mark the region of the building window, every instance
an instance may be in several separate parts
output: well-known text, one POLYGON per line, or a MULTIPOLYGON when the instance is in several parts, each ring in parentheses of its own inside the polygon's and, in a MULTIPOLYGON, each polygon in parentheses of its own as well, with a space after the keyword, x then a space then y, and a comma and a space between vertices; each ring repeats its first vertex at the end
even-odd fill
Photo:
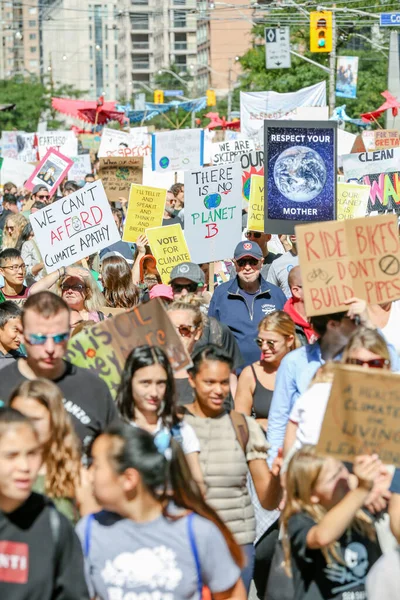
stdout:
POLYGON ((106 43, 105 48, 105 57, 107 61, 108 59, 108 46, 106 43))
POLYGON ((36 46, 32 46, 31 48, 30 46, 30 52, 32 53, 36 53, 37 49, 37 48, 36 46))
POLYGON ((90 79, 93 80, 94 78, 94 72, 93 65, 90 65, 90 79))
POLYGON ((30 40, 34 40, 36 39, 36 35, 35 33, 31 33, 30 35, 29 33, 29 38, 30 40))
POLYGON ((107 40, 108 40, 108 27, 106 24, 104 32, 104 39, 107 40))
POLYGON ((29 27, 36 27, 36 20, 29 20, 28 23, 29 27))
POLYGON ((36 14, 36 7, 30 7, 29 10, 29 14, 33 15, 36 14))
POLYGON ((114 59, 117 60, 118 58, 118 47, 116 44, 114 47, 114 59))
POLYGON ((109 78, 109 67, 107 64, 105 67, 105 77, 107 81, 109 78))
POLYGON ((186 12, 182 11, 174 11, 174 21, 173 25, 175 28, 179 28, 186 27, 186 12))
POLYGON ((37 67, 38 65, 38 61, 36 60, 30 60, 29 63, 30 67, 37 67))
POLYGON ((90 60, 93 60, 93 48, 94 47, 90 46, 89 51, 90 60))
POLYGON ((93 37, 93 33, 92 26, 93 25, 89 24, 89 38, 91 41, 93 37))

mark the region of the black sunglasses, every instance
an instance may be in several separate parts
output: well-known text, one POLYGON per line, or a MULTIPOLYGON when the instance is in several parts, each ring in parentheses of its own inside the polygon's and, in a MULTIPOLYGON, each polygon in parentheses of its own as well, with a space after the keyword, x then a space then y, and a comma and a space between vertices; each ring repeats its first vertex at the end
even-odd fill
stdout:
POLYGON ((245 257, 247 258, 238 259, 237 262, 238 266, 241 268, 245 267, 248 264, 253 267, 257 265, 259 261, 258 259, 251 257, 245 257))
POLYGON ((257 239, 261 238, 262 233, 261 232, 247 231, 245 235, 246 235, 247 238, 251 237, 255 237, 253 238, 257 239))
POLYGON ((190 293, 193 293, 197 291, 200 285, 194 282, 193 282, 185 284, 179 284, 172 282, 171 285, 173 292, 178 293, 179 293, 185 289, 190 293))

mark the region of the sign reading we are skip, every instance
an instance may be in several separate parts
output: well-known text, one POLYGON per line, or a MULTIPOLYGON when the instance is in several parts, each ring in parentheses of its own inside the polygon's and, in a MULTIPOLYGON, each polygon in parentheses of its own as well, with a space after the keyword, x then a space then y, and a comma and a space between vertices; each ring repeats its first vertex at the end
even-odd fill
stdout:
POLYGON ((170 278, 170 273, 174 267, 184 262, 191 262, 191 258, 180 223, 175 225, 165 226, 146 229, 145 233, 149 243, 152 253, 156 260, 158 273, 159 273, 163 283, 169 284, 170 278))
POLYGON ((30 219, 37 243, 48 273, 52 272, 63 266, 68 266, 98 251, 107 246, 121 239, 116 225, 101 181, 96 181, 44 208, 31 215, 30 219))
POLYGON ((240 160, 240 156, 254 150, 255 148, 255 141, 248 139, 244 140, 234 140, 212 144, 212 161, 213 165, 216 165, 233 162, 240 160))
POLYGON ((213 262, 232 257, 236 246, 241 237, 242 213, 242 171, 240 163, 233 163, 185 173, 185 234, 193 262, 198 263, 213 262))
POLYGON ((363 218, 296 226, 296 232, 302 277, 306 314, 310 316, 345 311, 349 308, 344 302, 353 297, 364 299, 369 305, 387 302, 400 298, 400 244, 398 234, 397 216, 392 214, 363 218))

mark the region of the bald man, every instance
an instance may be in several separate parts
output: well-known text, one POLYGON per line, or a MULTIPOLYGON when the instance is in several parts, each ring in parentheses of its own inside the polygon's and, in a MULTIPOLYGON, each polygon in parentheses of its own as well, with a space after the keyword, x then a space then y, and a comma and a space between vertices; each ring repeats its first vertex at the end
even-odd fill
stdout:
POLYGON ((289 314, 296 325, 296 332, 303 345, 314 342, 318 337, 308 321, 305 310, 304 299, 300 266, 295 266, 290 270, 288 277, 288 285, 293 296, 287 300, 283 310, 289 314))

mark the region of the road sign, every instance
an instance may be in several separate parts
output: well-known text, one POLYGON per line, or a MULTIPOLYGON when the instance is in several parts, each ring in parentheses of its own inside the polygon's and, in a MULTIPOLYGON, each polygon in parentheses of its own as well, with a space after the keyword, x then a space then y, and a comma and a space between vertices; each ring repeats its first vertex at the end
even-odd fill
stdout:
POLYGON ((167 97, 171 97, 182 96, 184 95, 184 91, 182 90, 164 90, 164 96, 167 97))
POLYGON ((266 68, 270 69, 291 68, 290 43, 290 27, 282 27, 280 28, 265 28, 266 56, 266 68))
POLYGON ((384 26, 393 27, 395 26, 400 27, 400 13, 381 13, 380 16, 380 26, 382 27, 384 26))

